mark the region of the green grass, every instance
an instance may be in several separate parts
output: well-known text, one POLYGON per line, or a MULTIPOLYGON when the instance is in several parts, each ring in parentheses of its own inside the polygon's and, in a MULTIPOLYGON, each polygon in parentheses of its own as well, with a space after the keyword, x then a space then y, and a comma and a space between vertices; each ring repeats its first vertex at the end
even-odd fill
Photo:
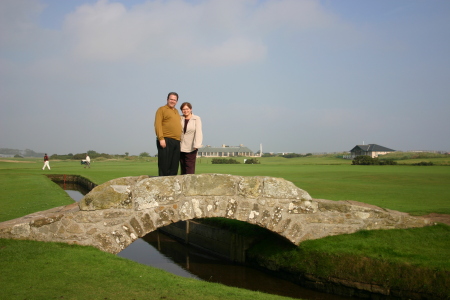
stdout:
POLYGON ((404 229, 360 231, 350 235, 342 235, 326 237, 320 240, 309 240, 296 247, 294 251, 315 251, 327 253, 333 255, 345 255, 362 256, 375 259, 379 259, 402 264, 408 264, 420 267, 426 267, 435 270, 441 270, 450 271, 449 250, 444 249, 450 249, 450 239, 446 238, 450 235, 450 226, 441 224, 436 226, 420 228, 404 229), (437 249, 443 249, 443 251, 434 251, 437 249), (385 242, 389 239, 389 243, 385 242))
MULTIPOLYGON (((280 157, 266 158, 259 158, 262 164, 250 165, 243 164, 235 165, 219 165, 210 163, 210 158, 200 158, 197 167, 197 173, 217 173, 247 176, 261 176, 280 177, 293 182, 297 186, 307 191, 313 198, 335 200, 354 200, 417 215, 436 213, 450 214, 450 168, 446 166, 412 166, 408 165, 392 166, 356 166, 350 165, 351 161, 327 155, 288 159, 280 157)), ((149 158, 140 160, 112 160, 94 161, 90 169, 83 168, 78 161, 51 161, 51 171, 42 171, 42 161, 22 159, 31 163, 15 163, 0 161, 0 182, 6 182, 8 177, 17 175, 38 176, 45 174, 74 174, 83 176, 98 184, 119 177, 145 175, 158 176, 156 158, 149 158)), ((48 188, 42 187, 43 192, 50 194, 48 188)), ((4 192, 2 197, 9 197, 10 192, 4 192)), ((6 186, 12 183, 0 184, 2 189, 6 186)), ((0 221, 8 220, 1 214, 0 221)), ((34 184, 39 188, 40 182, 34 184)), ((54 207, 50 202, 48 208, 54 207)), ((53 198, 48 201, 58 201, 53 198)))
POLYGON ((204 164, 197 167, 199 173, 221 173, 246 176, 263 176, 280 177, 293 182, 297 186, 307 191, 313 198, 335 200, 353 200, 367 203, 390 209, 397 210, 417 215, 424 215, 432 212, 450 214, 450 168, 443 166, 429 166, 425 167, 415 166, 364 166, 342 165, 309 165, 295 164, 295 159, 290 159, 294 163, 286 164, 234 165, 218 165, 204 164))
POLYGON ((147 266, 103 252, 92 247, 30 241, 21 241, 0 239, 0 281, 2 285, 0 292, 0 299, 158 299, 189 300, 196 299, 200 300, 219 299, 264 299, 271 300, 288 298, 224 286, 224 285, 180 277, 161 270, 147 266))
POLYGON ((385 159, 401 160, 410 159, 414 159, 421 160, 419 159, 439 158, 444 158, 448 159, 450 158, 448 154, 443 154, 431 152, 407 152, 397 151, 395 152, 389 153, 385 155, 380 156, 380 158, 385 159))
MULTIPOLYGON (((448 282, 441 278, 443 273, 449 279, 450 235, 449 226, 440 225, 419 229, 401 230, 365 231, 301 243, 300 247, 286 246, 268 239, 255 249, 258 260, 274 260, 281 268, 306 271, 325 276, 339 276, 350 279, 355 278, 378 281, 385 277, 393 278, 400 269, 403 281, 390 280, 390 285, 406 287, 420 280, 437 285, 427 290, 436 289, 448 296, 448 282), (441 291, 447 286, 447 295, 441 291)), ((144 298, 146 294, 165 299, 196 299, 186 287, 192 284, 190 280, 177 277, 163 281, 175 288, 169 288, 151 276, 166 278, 159 271, 127 261, 91 248, 24 241, 0 240, 0 267, 4 270, 0 282, 8 282, 8 288, 0 291, 0 298, 19 299, 29 298, 38 299, 64 298, 77 299, 77 284, 88 293, 98 295, 98 299, 144 298), (127 285, 134 290, 130 297, 121 294, 127 285), (110 294, 107 286, 116 286, 110 294), (29 287, 19 293, 19 286, 29 287), (142 279, 137 274, 148 272, 142 279), (105 278, 106 284, 101 283, 98 278, 105 278), (185 294, 187 298, 182 298, 176 293, 185 294), (35 250, 38 255, 33 257, 35 250)), ((219 173, 246 176, 268 176, 285 178, 308 192, 312 197, 333 200, 355 200, 417 215, 432 213, 450 214, 450 168, 446 166, 352 166, 350 161, 329 155, 287 159, 279 157, 269 158, 260 158, 261 164, 253 165, 212 165, 209 159, 198 159, 197 173, 219 173)), ((156 176, 158 172, 155 158, 137 160, 103 160, 93 161, 91 170, 83 168, 78 161, 50 161, 51 171, 43 171, 41 159, 12 159, 21 163, 0 160, 0 221, 5 221, 34 212, 72 203, 66 193, 48 179, 44 174, 71 174, 83 176, 98 184, 119 177, 145 175, 156 176)), ((226 299, 245 298, 239 290, 224 288, 223 292, 217 286, 202 282, 198 288, 205 296, 204 300, 219 297, 226 299)), ((261 297, 250 293, 248 297, 261 297)))
POLYGON ((0 221, 3 221, 18 218, 25 215, 55 207, 66 205, 74 202, 64 190, 55 188, 55 184, 51 180, 44 176, 37 176, 32 174, 16 173, 11 173, 0 175, 0 221))
POLYGON ((362 231, 349 235, 332 236, 317 240, 306 241, 295 247, 274 235, 261 241, 249 250, 249 256, 251 261, 257 262, 261 265, 276 266, 276 270, 288 270, 289 272, 301 274, 306 273, 325 278, 339 278, 345 280, 376 284, 390 289, 405 290, 437 295, 442 299, 450 299, 450 226, 441 224, 431 227, 397 230, 384 230, 362 231))

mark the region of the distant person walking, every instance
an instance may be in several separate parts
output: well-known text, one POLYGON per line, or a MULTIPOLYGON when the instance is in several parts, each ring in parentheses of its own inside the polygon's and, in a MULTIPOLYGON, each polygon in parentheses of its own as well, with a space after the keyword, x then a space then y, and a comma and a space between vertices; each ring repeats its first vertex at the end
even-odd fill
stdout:
POLYGON ((44 159, 44 165, 42 169, 43 170, 44 170, 46 166, 50 171, 49 159, 46 153, 45 152, 44 159))
POLYGON ((167 104, 159 108, 156 112, 154 126, 157 139, 158 159, 159 176, 164 176, 177 175, 180 155, 181 125, 181 118, 179 112, 175 107, 178 101, 178 94, 174 92, 168 93, 167 104))
POLYGON ((182 175, 187 174, 195 174, 195 166, 198 149, 202 147, 202 139, 203 139, 201 118, 197 116, 192 113, 192 106, 189 102, 185 102, 180 106, 182 113, 181 124, 182 128, 181 141, 180 166, 182 175))

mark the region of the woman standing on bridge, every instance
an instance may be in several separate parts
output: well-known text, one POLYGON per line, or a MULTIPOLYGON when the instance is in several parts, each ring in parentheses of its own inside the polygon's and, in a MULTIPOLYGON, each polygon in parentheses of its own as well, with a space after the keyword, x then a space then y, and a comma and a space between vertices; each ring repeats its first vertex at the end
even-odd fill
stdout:
POLYGON ((202 147, 202 138, 203 140, 201 118, 197 116, 192 113, 192 106, 189 102, 184 102, 181 106, 182 115, 181 122, 182 127, 181 142, 180 164, 181 170, 181 175, 188 174, 195 174, 195 166, 198 149, 202 147))

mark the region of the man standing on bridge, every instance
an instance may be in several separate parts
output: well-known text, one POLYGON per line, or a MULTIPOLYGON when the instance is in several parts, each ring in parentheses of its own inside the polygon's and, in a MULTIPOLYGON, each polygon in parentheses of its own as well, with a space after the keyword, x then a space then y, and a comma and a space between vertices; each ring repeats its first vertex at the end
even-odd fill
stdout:
POLYGON ((180 144, 182 128, 181 127, 181 118, 179 113, 175 106, 178 101, 178 94, 174 92, 168 93, 167 104, 159 108, 156 112, 154 126, 157 139, 158 159, 159 176, 164 176, 177 175, 180 155, 180 144))

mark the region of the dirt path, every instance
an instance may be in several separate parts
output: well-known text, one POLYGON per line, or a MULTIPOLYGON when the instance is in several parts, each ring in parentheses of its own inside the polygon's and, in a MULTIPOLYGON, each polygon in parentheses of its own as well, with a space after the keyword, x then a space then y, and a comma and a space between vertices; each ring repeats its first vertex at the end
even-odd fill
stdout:
POLYGON ((443 214, 431 213, 422 217, 427 218, 433 221, 434 222, 444 223, 445 224, 450 225, 450 214, 443 214))
POLYGON ((34 161, 22 161, 12 160, 4 159, 0 159, 0 162, 4 162, 15 163, 37 163, 34 161))

